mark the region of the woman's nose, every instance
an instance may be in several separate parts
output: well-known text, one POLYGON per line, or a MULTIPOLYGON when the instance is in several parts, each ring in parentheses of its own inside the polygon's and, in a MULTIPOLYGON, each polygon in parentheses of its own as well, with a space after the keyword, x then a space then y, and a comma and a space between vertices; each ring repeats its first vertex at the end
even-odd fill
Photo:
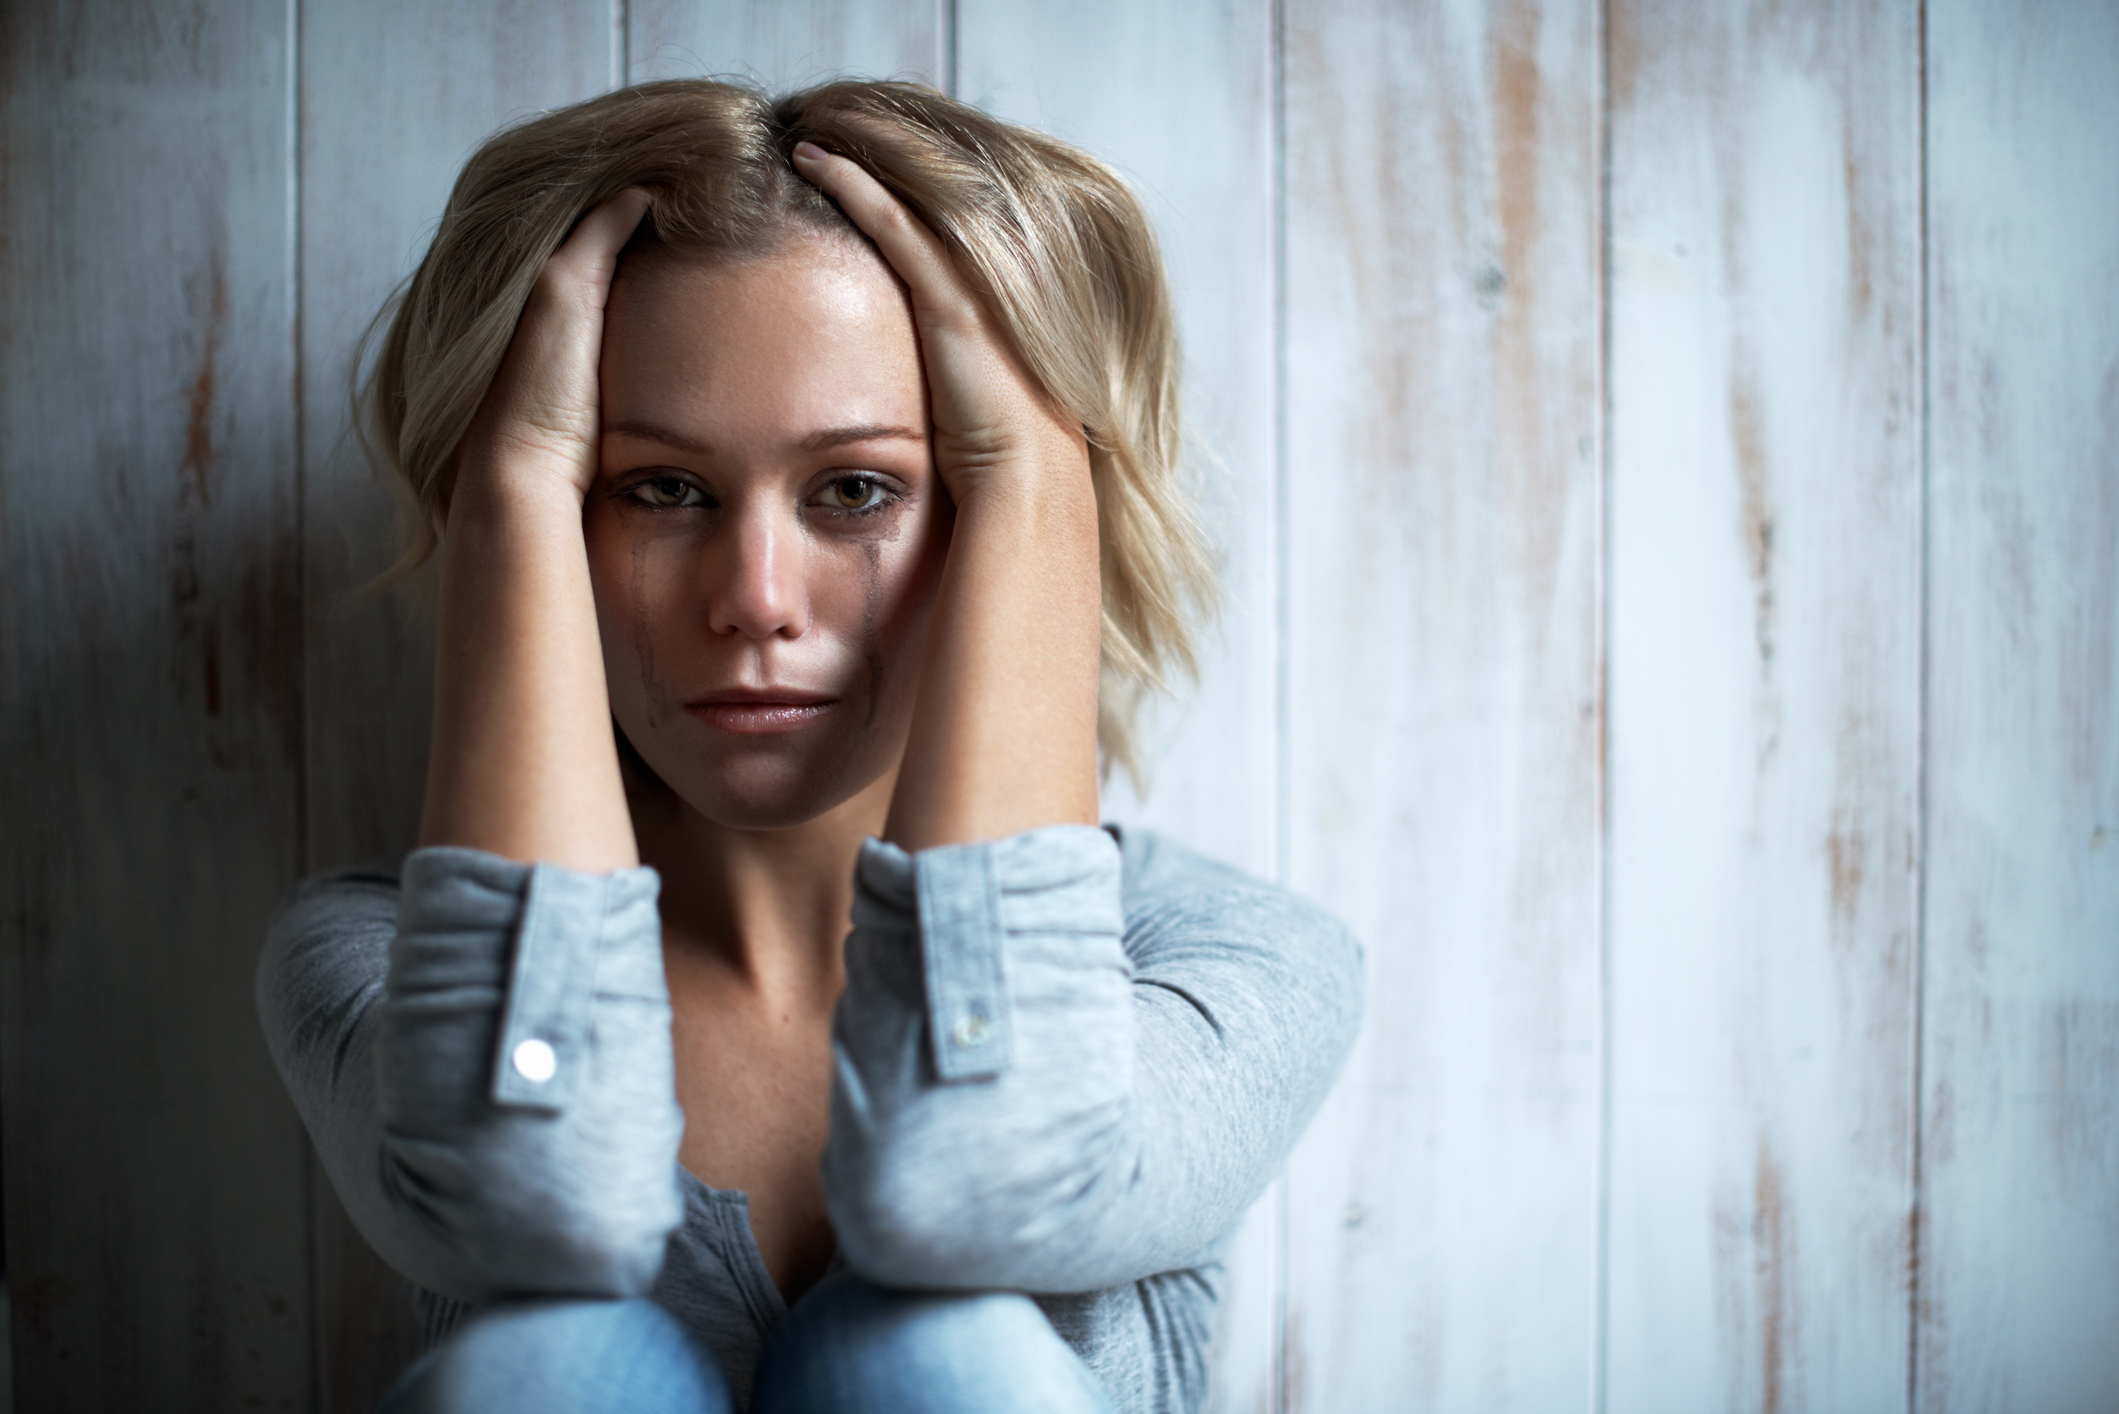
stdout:
POLYGON ((739 508, 725 521, 718 536, 708 597, 709 626, 713 631, 761 640, 776 636, 799 637, 808 630, 810 618, 806 576, 806 538, 795 517, 779 515, 774 508, 755 504, 739 508))

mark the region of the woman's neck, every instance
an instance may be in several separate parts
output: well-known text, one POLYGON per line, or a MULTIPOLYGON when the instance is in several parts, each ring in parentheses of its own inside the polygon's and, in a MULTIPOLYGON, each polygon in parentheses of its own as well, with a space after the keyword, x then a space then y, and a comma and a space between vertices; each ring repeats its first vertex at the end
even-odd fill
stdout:
POLYGON ((660 872, 665 947, 693 955, 686 960, 727 972, 734 983, 781 995, 826 989, 834 998, 843 978, 842 944, 849 929, 853 865, 863 838, 881 833, 894 785, 888 774, 830 812, 797 826, 767 830, 732 829, 709 821, 658 781, 628 791, 642 861, 660 872))

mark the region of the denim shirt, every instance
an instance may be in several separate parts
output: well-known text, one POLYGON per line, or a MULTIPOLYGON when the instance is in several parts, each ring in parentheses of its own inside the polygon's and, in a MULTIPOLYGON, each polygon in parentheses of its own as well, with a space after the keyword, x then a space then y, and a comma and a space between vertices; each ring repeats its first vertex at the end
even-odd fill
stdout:
MULTIPOLYGON (((834 1015, 831 1123, 821 1174, 842 1261, 879 1285, 1029 1292, 1123 1410, 1186 1411, 1201 1406, 1223 1241, 1277 1170, 1342 1063, 1359 1018, 1361 952, 1344 929, 1307 901, 1139 833, 1057 825, 989 843, 906 852, 869 840, 858 859, 845 988, 834 1015)), ((343 1204, 375 1251, 424 1291, 470 1306, 509 1296, 652 1296, 695 1330, 745 1399, 760 1348, 786 1311, 751 1238, 744 1194, 708 1188, 683 1170, 654 870, 594 874, 455 848, 425 848, 390 870, 340 872, 303 884, 275 919, 258 972, 258 1005, 274 1057, 343 1204)))

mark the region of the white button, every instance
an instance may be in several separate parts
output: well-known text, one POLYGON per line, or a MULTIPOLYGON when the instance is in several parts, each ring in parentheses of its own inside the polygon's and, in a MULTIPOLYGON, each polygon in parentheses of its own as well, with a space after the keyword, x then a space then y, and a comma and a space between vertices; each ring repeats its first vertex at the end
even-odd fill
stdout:
POLYGON ((532 1038, 519 1043, 512 1052, 511 1060, 514 1068, 523 1078, 533 1083, 541 1084, 550 1080, 556 1072, 556 1053, 545 1040, 532 1038))
POLYGON ((987 1018, 977 1013, 971 1013, 960 1018, 953 1030, 953 1038, 960 1047, 975 1048, 983 1044, 989 1036, 990 1027, 987 1018))

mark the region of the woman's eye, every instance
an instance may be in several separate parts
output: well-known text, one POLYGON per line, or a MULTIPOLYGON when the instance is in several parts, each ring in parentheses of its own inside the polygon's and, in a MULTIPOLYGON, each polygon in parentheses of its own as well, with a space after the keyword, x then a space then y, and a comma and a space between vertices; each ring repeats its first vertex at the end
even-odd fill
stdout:
POLYGON ((871 477, 848 476, 835 479, 827 487, 824 494, 825 503, 831 508, 846 511, 860 511, 872 508, 884 499, 883 487, 871 477))
POLYGON ((631 487, 629 494, 642 504, 656 508, 677 508, 704 504, 704 499, 695 487, 688 482, 676 477, 661 477, 640 482, 631 487))

